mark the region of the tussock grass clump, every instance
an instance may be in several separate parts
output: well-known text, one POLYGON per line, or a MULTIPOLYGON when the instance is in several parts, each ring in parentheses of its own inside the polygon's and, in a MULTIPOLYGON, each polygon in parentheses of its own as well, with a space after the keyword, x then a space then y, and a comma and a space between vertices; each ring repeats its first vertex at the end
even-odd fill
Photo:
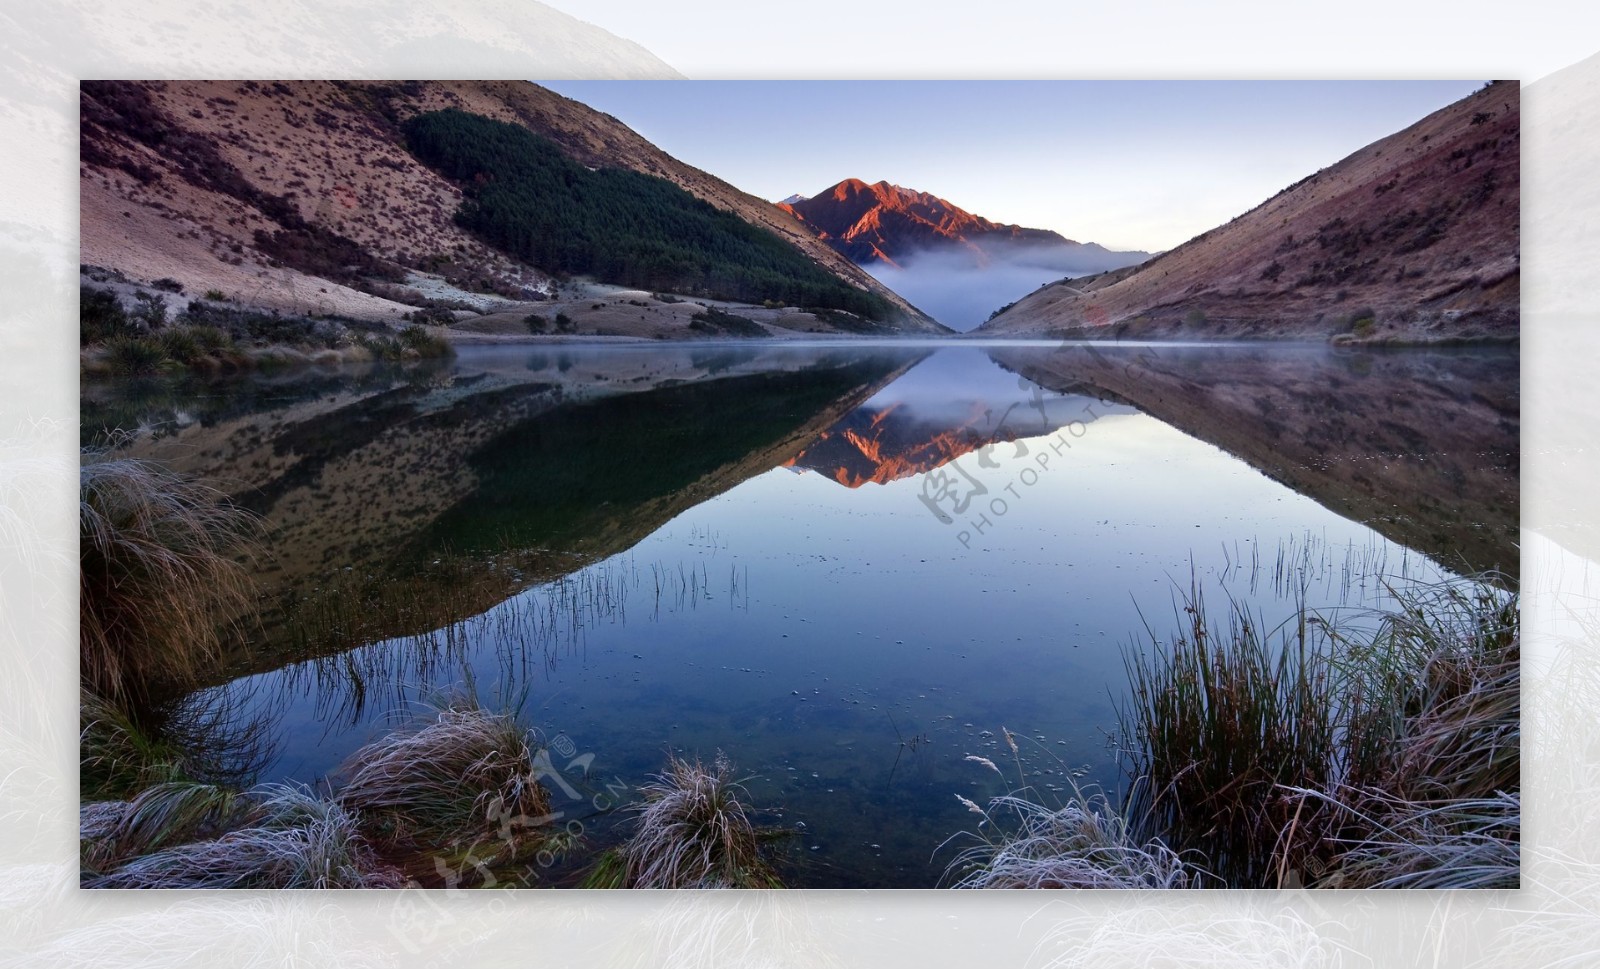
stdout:
MULTIPOLYGON (((142 852, 101 874, 89 876, 82 883, 88 888, 351 888, 399 885, 398 873, 379 864, 359 833, 355 816, 336 802, 320 798, 296 786, 271 786, 262 790, 249 814, 249 825, 216 836, 177 844, 146 842, 142 852)), ((171 831, 179 831, 188 814, 177 812, 171 831)), ((126 816, 119 828, 127 828, 126 816)))
POLYGON ((338 796, 341 803, 359 813, 368 832, 385 841, 416 846, 435 846, 480 836, 495 837, 514 851, 523 838, 535 844, 550 815, 550 796, 536 781, 535 754, 528 735, 510 715, 492 714, 464 702, 441 708, 434 719, 413 729, 398 731, 370 743, 353 753, 340 772, 348 777, 338 796))
MULTIPOLYGON (((1515 583, 1491 574, 1388 592, 1395 605, 1329 622, 1303 609, 1271 632, 1233 603, 1226 628, 1211 622, 1196 586, 1185 599, 1179 633, 1128 655, 1131 691, 1120 729, 1133 781, 1120 809, 1082 794, 1058 810, 1006 795, 990 805, 1017 814, 1021 827, 963 852, 949 870, 963 887, 1228 885, 1235 887, 1508 888, 1520 884, 1520 630, 1515 583)), ((964 803, 991 825, 991 813, 963 798, 964 803)))
POLYGON ((1020 822, 1016 830, 1001 838, 991 838, 963 851, 954 859, 946 872, 957 877, 954 888, 1017 888, 1040 889, 1095 888, 1117 889, 1182 888, 1201 885, 1201 874, 1157 839, 1140 845, 1127 822, 1104 795, 1078 793, 1062 807, 1053 809, 1015 796, 993 798, 987 811, 968 801, 969 809, 983 815, 986 824, 995 822, 992 812, 1010 811, 1020 822))
POLYGON ((240 821, 245 806, 236 791, 220 786, 182 780, 155 783, 126 802, 93 803, 80 809, 80 864, 85 871, 106 872, 133 858, 150 854, 166 847, 218 835, 240 821))
POLYGON ((196 692, 180 701, 134 710, 83 690, 80 696, 80 798, 89 801, 126 799, 159 783, 189 780, 241 789, 248 788, 273 752, 268 715, 251 711, 243 699, 223 687, 196 692))
POLYGON ((700 761, 670 756, 666 770, 643 788, 634 834, 621 846, 601 858, 585 882, 591 887, 632 888, 772 888, 782 885, 760 854, 758 834, 740 797, 745 789, 733 779, 731 763, 720 753, 709 768, 700 761))
POLYGON ((187 327, 166 327, 158 332, 156 338, 166 358, 187 365, 195 363, 203 354, 203 348, 197 336, 187 327))
POLYGON ((184 774, 181 767, 182 753, 142 726, 122 707, 85 690, 80 697, 80 794, 83 799, 120 799, 159 783, 176 780, 184 774))
POLYGON ((1516 885, 1520 818, 1520 653, 1516 596, 1484 577, 1391 592, 1398 605, 1367 616, 1361 632, 1347 633, 1301 610, 1280 630, 1266 633, 1235 605, 1225 634, 1211 627, 1197 590, 1188 598, 1186 629, 1166 644, 1129 657, 1132 699, 1124 715, 1124 735, 1133 741, 1133 772, 1145 780, 1129 807, 1169 844, 1203 854, 1209 868, 1237 887, 1295 884, 1386 886, 1516 885))
POLYGON ((114 374, 128 376, 154 375, 168 359, 167 352, 161 341, 152 337, 133 335, 121 335, 108 338, 104 344, 104 358, 107 368, 114 374))
POLYGON ((1520 789, 1521 656, 1518 598, 1483 582, 1452 582, 1402 594, 1400 608, 1383 614, 1378 633, 1369 647, 1357 646, 1356 659, 1379 673, 1370 689, 1387 693, 1390 742, 1381 752, 1380 771, 1373 780, 1386 790, 1416 801, 1483 798, 1520 789))
POLYGON ((1342 790, 1339 800, 1319 792, 1300 792, 1303 797, 1328 802, 1346 823, 1343 833, 1333 841, 1339 853, 1312 879, 1312 885, 1333 888, 1397 888, 1420 889, 1517 888, 1520 883, 1520 794, 1501 792, 1489 798, 1424 803, 1374 790, 1342 790))
POLYGON ((1400 608, 1384 614, 1376 637, 1355 649, 1367 682, 1364 688, 1386 696, 1384 744, 1373 746, 1369 759, 1331 788, 1294 794, 1330 809, 1336 825, 1323 841, 1335 855, 1319 874, 1320 885, 1383 888, 1515 888, 1520 882, 1521 668, 1518 598, 1480 580, 1447 583, 1402 594, 1400 608))
POLYGON ((222 632, 244 612, 251 602, 251 582, 233 555, 250 550, 257 521, 213 489, 169 472, 156 463, 134 459, 111 459, 85 451, 80 468, 80 676, 85 687, 115 702, 145 702, 161 688, 191 684, 199 670, 218 654, 222 632))
POLYGON ((1236 886, 1267 884, 1275 861, 1272 850, 1299 808, 1299 824, 1308 824, 1307 807, 1284 795, 1281 785, 1324 791, 1337 782, 1346 763, 1339 746, 1363 747, 1369 734, 1364 694, 1343 692, 1344 679, 1319 627, 1300 615, 1287 631, 1268 631, 1237 604, 1231 604, 1226 629, 1215 629, 1198 588, 1192 588, 1184 607, 1185 628, 1164 644, 1152 634, 1148 651, 1131 651, 1127 661, 1131 692, 1123 733, 1135 742, 1132 768, 1145 783, 1137 786, 1129 809, 1172 844, 1201 849, 1210 867, 1236 886))

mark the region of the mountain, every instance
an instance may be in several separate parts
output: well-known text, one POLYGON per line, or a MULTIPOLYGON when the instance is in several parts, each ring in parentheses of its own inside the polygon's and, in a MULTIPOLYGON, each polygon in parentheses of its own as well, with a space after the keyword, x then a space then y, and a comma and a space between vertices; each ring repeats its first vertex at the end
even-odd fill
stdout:
POLYGON ((1098 245, 1073 241, 1052 231, 991 222, 932 194, 881 182, 870 185, 858 179, 847 179, 812 197, 780 204, 821 240, 871 273, 876 279, 952 329, 970 330, 992 315, 995 310, 1053 279, 1124 267, 1148 259, 1148 252, 1114 252, 1098 245))
POLYGON ((1078 243, 1051 231, 997 223, 963 210, 938 196, 881 181, 870 185, 851 177, 810 198, 791 198, 778 205, 794 215, 829 245, 858 264, 886 263, 898 267, 920 254, 961 254, 971 266, 983 267, 995 260, 1014 260, 1025 253, 1031 262, 1089 272, 1129 265, 1149 257, 1147 252, 1113 252, 1093 243, 1078 243))
POLYGON ((1470 339, 1516 339, 1519 323, 1519 91, 1515 82, 1496 82, 1290 186, 1254 209, 1136 267, 1049 284, 1010 306, 979 329, 986 335, 1109 337, 1335 338, 1340 341, 1401 342, 1470 339))
POLYGON ((422 311, 484 330, 527 333, 525 301, 542 301, 540 314, 566 314, 577 332, 602 332, 601 321, 627 318, 611 332, 680 337, 701 317, 698 333, 869 332, 942 333, 946 330, 821 242, 788 212, 673 158, 610 116, 527 82, 87 81, 80 97, 80 261, 148 283, 166 279, 192 296, 214 292, 243 305, 388 322, 422 311), (568 211, 529 203, 549 183, 615 213, 610 227, 568 223, 553 251, 534 246, 555 222, 518 222, 510 216, 568 211), (650 299, 653 292, 677 292, 696 299, 731 298, 755 307, 734 323, 705 306, 650 299), (559 284, 570 273, 635 288, 624 295, 559 284), (435 128, 427 162, 416 154, 418 118, 452 120, 435 128), (508 150, 491 159, 475 149, 490 141, 508 150), (660 236, 629 238, 631 219, 660 236))
POLYGON ((795 203, 803 201, 806 197, 797 193, 791 195, 780 201, 779 205, 786 205, 791 206, 795 203))

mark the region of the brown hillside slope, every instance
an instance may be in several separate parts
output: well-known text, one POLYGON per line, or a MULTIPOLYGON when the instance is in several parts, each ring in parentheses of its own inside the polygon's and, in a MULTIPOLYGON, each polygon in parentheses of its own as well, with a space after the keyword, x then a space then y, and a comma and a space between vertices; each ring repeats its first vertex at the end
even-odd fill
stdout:
POLYGON ((1029 295, 979 329, 983 335, 1066 335, 1086 337, 1187 336, 1322 339, 1349 331, 1367 340, 1515 339, 1518 327, 1519 257, 1519 90, 1514 82, 1496 82, 1315 174, 1235 219, 1129 271, 1056 282, 1029 295))
POLYGON ((396 125, 416 113, 452 106, 522 125, 557 142, 590 167, 620 166, 666 178, 699 197, 783 236, 834 275, 891 300, 906 330, 943 333, 939 326, 827 247, 786 213, 666 154, 611 117, 526 82, 309 82, 168 81, 162 82, 85 82, 82 90, 80 151, 81 262, 115 268, 142 280, 171 277, 197 293, 213 289, 254 305, 395 320, 417 301, 402 293, 355 279, 387 273, 397 281, 407 268, 434 271, 467 285, 516 297, 545 287, 544 275, 474 240, 452 221, 462 195, 453 185, 415 160, 405 149, 396 125), (286 234, 276 249, 260 245, 258 234, 286 234))

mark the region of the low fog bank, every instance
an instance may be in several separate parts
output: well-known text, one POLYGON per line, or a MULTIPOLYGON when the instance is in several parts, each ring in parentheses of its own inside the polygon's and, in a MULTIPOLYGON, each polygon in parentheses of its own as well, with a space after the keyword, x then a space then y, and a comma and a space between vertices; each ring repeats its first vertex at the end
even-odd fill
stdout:
POLYGON ((1091 244, 1066 247, 1057 245, 989 247, 987 261, 980 265, 970 250, 924 253, 903 258, 899 267, 879 262, 862 266, 869 274, 944 325, 961 332, 970 331, 986 321, 993 312, 1048 283, 1068 277, 1088 275, 1141 262, 1150 255, 1142 252, 1115 252, 1091 244))

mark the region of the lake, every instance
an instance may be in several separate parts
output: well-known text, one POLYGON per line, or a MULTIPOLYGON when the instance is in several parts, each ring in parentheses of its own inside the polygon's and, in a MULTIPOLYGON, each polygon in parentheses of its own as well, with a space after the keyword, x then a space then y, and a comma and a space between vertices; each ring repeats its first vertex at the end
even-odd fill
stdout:
MULTIPOLYGON (((613 842, 627 814, 614 810, 674 752, 732 760, 766 826, 786 885, 812 887, 933 887, 978 818, 963 807, 1024 786, 1046 802, 1077 786, 1123 784, 1115 750, 1127 652, 1171 634, 1192 583, 1233 599, 1275 626, 1302 604, 1354 615, 1385 600, 1379 576, 1404 585, 1487 568, 1517 575, 1519 367, 1515 349, 1355 350, 1269 345, 1077 345, 961 342, 935 343, 464 346, 453 360, 256 376, 85 384, 85 441, 116 427, 132 433, 119 449, 206 479, 264 517, 270 537, 258 562, 262 615, 194 703, 228 710, 246 777, 319 783, 359 746, 435 701, 470 692, 488 707, 514 709, 551 749, 555 811, 595 849, 613 842)), ((544 859, 504 878, 525 885, 568 885, 582 857, 544 859)))

